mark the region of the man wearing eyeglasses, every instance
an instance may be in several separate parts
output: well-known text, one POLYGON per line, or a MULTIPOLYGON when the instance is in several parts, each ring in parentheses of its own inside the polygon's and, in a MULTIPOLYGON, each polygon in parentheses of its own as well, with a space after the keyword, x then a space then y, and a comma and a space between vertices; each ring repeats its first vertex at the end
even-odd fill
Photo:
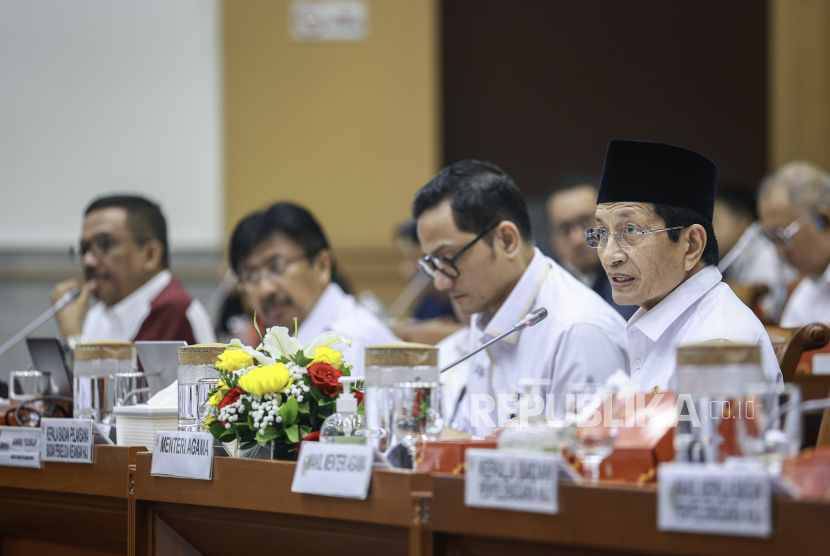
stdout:
POLYGON ((299 324, 299 336, 301 343, 306 344, 324 332, 332 331, 345 333, 352 337, 352 347, 338 347, 348 363, 354 366, 352 376, 362 376, 364 351, 365 346, 388 344, 400 341, 380 319, 358 304, 352 296, 346 294, 338 282, 333 252, 321 227, 308 211, 298 205, 283 202, 275 204, 266 210, 253 213, 241 220, 233 232, 230 245, 230 263, 238 278, 244 294, 266 327, 279 326, 286 327, 293 334, 295 316, 299 324))
POLYGON ((426 255, 419 263, 421 270, 431 278, 437 290, 446 291, 460 310, 472 316, 467 340, 470 351, 505 332, 530 311, 545 307, 549 316, 532 328, 510 336, 469 359, 466 392, 456 412, 451 427, 483 437, 502 424, 514 411, 521 378, 552 379, 552 386, 534 392, 551 401, 545 409, 546 415, 560 417, 564 414, 564 401, 568 383, 604 380, 618 369, 628 370, 623 318, 599 296, 534 247, 526 203, 510 176, 495 165, 475 160, 466 160, 445 168, 417 193, 413 206, 421 248, 426 255))
POLYGON ((718 249, 712 225, 718 170, 711 160, 695 152, 664 144, 634 141, 611 141, 608 146, 597 203, 596 227, 585 231, 587 243, 598 250, 601 261, 612 286, 614 299, 618 304, 640 306, 626 327, 632 379, 642 391, 665 391, 675 388, 676 351, 678 347, 719 340, 760 346, 763 372, 770 381, 782 380, 781 373, 769 338, 762 324, 722 280, 718 268, 718 249))
POLYGON ((784 327, 798 327, 815 322, 830 324, 830 174, 814 164, 806 162, 790 162, 762 180, 758 195, 758 210, 764 230, 776 246, 779 256, 784 259, 805 277, 794 290, 783 310, 780 325, 784 327))
POLYGON ((138 196, 121 195, 99 198, 86 208, 80 247, 73 250, 83 267, 84 280, 68 280, 57 285, 52 295, 53 303, 72 288, 81 287, 80 297, 55 316, 64 339, 140 341, 186 341, 190 344, 216 341, 213 326, 207 312, 198 300, 193 299, 168 269, 169 261, 166 221, 158 205, 138 196), (90 295, 95 296, 99 301, 87 312, 90 295))

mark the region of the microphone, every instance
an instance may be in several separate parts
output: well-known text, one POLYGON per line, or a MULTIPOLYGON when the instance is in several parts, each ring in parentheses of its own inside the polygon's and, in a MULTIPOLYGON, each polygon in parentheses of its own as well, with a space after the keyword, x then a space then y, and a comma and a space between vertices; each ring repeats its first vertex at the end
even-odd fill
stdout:
POLYGON ((0 355, 2 355, 53 316, 67 305, 79 297, 81 293, 81 287, 75 287, 66 293, 51 307, 0 347, 0 355))
POLYGON ((514 333, 525 329, 535 325, 546 318, 548 313, 545 308, 540 308, 527 314, 524 318, 514 325, 511 329, 451 363, 440 370, 441 374, 468 359, 493 344, 514 333))

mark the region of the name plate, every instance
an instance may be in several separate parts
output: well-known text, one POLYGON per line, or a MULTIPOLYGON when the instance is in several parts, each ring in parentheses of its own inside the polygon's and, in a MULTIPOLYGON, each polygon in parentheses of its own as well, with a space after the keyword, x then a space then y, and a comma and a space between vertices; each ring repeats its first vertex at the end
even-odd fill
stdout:
POLYGON ((658 530, 767 538, 772 534, 772 517, 771 480, 764 469, 726 467, 719 465, 676 464, 661 464, 658 470, 658 530))
POLYGON ((332 444, 316 442, 303 442, 301 447, 291 488, 292 492, 363 500, 367 498, 372 472, 374 456, 372 447, 365 445, 343 444, 332 444))
POLYGON ((41 468, 41 453, 40 449, 41 433, 40 428, 19 427, 11 427, 1 426, 0 431, 0 465, 5 466, 36 468, 41 468))
POLYGON ((558 478, 561 462, 561 457, 536 452, 502 451, 488 449, 468 449, 466 453, 465 494, 465 506, 551 514, 558 514, 558 478))
POLYGON ((197 432, 165 431, 156 431, 155 436, 151 467, 151 475, 156 476, 206 480, 212 480, 213 454, 213 436, 207 433, 197 432))
POLYGON ((93 464, 93 421, 89 419, 64 419, 44 418, 41 423, 42 438, 41 443, 41 461, 93 464))

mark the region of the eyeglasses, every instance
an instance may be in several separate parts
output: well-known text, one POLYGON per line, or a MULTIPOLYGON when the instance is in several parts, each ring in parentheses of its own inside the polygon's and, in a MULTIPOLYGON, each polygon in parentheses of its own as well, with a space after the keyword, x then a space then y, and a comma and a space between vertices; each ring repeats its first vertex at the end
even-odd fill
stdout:
POLYGON ((258 285, 262 276, 267 276, 269 280, 274 280, 279 279, 282 275, 292 264, 308 257, 307 253, 304 253, 288 258, 282 258, 276 257, 271 260, 259 268, 251 270, 243 270, 240 274, 239 278, 242 285, 248 288, 258 285))
POLYGON ((782 246, 786 249, 792 249, 792 237, 806 225, 811 220, 815 217, 815 212, 811 210, 803 214, 785 228, 777 227, 771 230, 762 230, 766 236, 773 244, 782 246))
MULTIPOLYGON (((69 255, 73 262, 81 262, 87 253, 91 252, 94 257, 99 261, 106 257, 113 248, 126 241, 130 241, 130 238, 119 238, 108 233, 104 233, 93 237, 89 242, 82 242, 77 246, 71 246, 69 249, 69 255)), ((143 244, 146 240, 135 238, 136 243, 143 244)))
POLYGON ((642 230, 636 226, 631 225, 629 226, 623 226, 612 231, 607 230, 603 228, 590 228, 585 231, 585 235, 588 245, 593 248, 602 248, 606 247, 610 234, 614 234, 618 242, 621 247, 629 247, 639 245, 642 241, 643 235, 674 230, 682 229, 682 226, 650 230, 642 230))
POLYGON ((459 257, 498 225, 497 221, 483 231, 453 256, 448 259, 441 255, 433 256, 428 255, 418 260, 417 264, 420 270, 431 279, 436 279, 438 271, 450 279, 455 279, 460 276, 460 272, 455 264, 459 257))

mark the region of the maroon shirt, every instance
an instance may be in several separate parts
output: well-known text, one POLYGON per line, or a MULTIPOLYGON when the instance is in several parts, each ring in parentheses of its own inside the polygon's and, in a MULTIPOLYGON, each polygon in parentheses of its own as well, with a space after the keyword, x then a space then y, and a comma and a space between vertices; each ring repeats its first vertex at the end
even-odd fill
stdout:
POLYGON ((149 314, 143 322, 136 336, 133 341, 186 341, 189 346, 196 343, 193 331, 186 314, 193 299, 176 278, 172 277, 170 282, 151 303, 151 309, 149 314))

